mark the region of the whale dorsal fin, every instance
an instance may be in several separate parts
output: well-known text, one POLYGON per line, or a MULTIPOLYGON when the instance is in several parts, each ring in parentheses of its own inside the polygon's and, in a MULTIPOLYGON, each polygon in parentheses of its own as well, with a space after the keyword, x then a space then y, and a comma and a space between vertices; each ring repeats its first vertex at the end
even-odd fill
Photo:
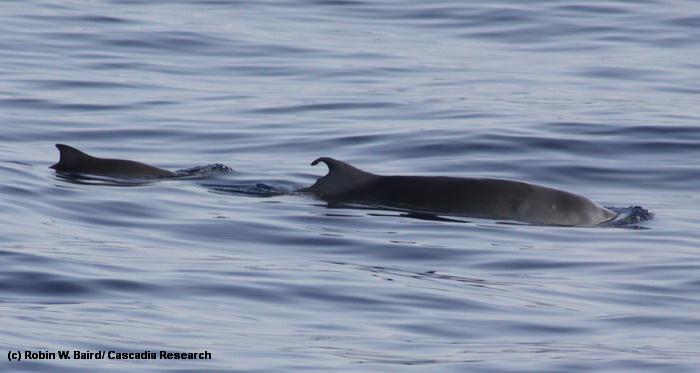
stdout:
POLYGON ((67 145, 61 144, 54 145, 58 148, 60 155, 59 162, 49 167, 58 170, 69 170, 81 164, 95 158, 77 149, 67 145))
POLYGON ((310 187, 303 190, 325 197, 330 197, 337 196, 352 189, 373 179, 378 176, 359 169, 347 163, 328 157, 320 157, 312 162, 311 165, 314 166, 321 162, 325 163, 329 170, 328 174, 320 178, 310 187))

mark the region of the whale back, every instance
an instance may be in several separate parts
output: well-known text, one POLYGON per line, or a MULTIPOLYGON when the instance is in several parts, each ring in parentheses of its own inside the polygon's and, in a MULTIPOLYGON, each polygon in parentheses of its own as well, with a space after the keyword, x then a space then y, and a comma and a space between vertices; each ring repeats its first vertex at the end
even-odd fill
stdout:
POLYGON ((301 190, 312 193, 323 198, 332 198, 339 197, 379 177, 354 167, 344 162, 328 157, 322 157, 313 161, 310 165, 314 166, 322 162, 326 164, 329 170, 327 174, 319 179, 311 186, 301 190))
POLYGON ((433 176, 385 176, 368 173, 343 162, 329 158, 318 158, 312 165, 324 162, 329 166, 329 173, 304 191, 310 192, 323 199, 331 201, 345 201, 366 203, 380 207, 391 207, 413 211, 485 218, 514 220, 539 224, 575 226, 600 224, 614 218, 617 214, 602 207, 585 197, 557 189, 514 180, 433 176))
POLYGON ((70 172, 122 178, 156 178, 171 177, 175 175, 172 172, 154 167, 143 163, 129 160, 97 158, 70 146, 62 144, 55 144, 60 154, 59 162, 51 166, 51 168, 61 172, 70 172))

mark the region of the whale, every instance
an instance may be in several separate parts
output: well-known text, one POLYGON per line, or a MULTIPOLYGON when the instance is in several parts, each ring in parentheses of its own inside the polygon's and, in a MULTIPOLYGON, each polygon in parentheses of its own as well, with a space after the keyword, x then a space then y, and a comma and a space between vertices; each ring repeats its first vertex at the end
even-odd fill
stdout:
POLYGON ((437 176, 425 176, 379 175, 364 171, 344 162, 328 157, 320 157, 310 164, 314 166, 322 162, 328 167, 328 173, 309 187, 300 190, 330 203, 355 203, 379 207, 386 207, 415 212, 442 215, 451 215, 500 220, 505 220, 544 225, 573 226, 593 226, 613 220, 617 214, 580 195, 549 187, 514 180, 487 178, 472 178, 437 176))
POLYGON ((156 179, 176 176, 173 172, 135 161, 129 160, 101 158, 95 157, 70 146, 63 144, 56 144, 60 157, 58 163, 49 167, 59 172, 70 173, 76 173, 110 177, 129 179, 156 179))

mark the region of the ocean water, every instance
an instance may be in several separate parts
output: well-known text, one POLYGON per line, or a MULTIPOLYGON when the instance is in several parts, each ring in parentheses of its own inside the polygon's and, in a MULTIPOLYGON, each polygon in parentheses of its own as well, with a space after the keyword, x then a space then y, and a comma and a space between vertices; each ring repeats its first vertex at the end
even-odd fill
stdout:
POLYGON ((0 1, 0 267, 0 346, 3 370, 51 372, 134 371, 355 372, 420 371, 431 372, 696 371, 700 365, 700 224, 698 191, 700 146, 700 4, 695 1, 358 1, 352 0, 270 1, 70 1, 0 1), (654 213, 653 219, 615 227, 552 227, 482 219, 442 219, 374 208, 331 205, 294 191, 312 183, 327 170, 309 163, 319 156, 335 157, 374 173, 494 177, 523 180, 573 191, 612 208, 639 206, 654 213), (98 156, 140 160, 172 171, 221 163, 234 171, 204 173, 200 177, 125 185, 97 180, 67 178, 47 168, 59 158, 54 143, 66 143, 98 156), (10 359, 9 351, 211 352, 208 360, 10 359))

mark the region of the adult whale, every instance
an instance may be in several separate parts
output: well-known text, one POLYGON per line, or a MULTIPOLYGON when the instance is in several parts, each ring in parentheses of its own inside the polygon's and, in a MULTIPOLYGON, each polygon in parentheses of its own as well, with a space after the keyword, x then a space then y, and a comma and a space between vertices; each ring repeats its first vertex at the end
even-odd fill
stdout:
POLYGON ((328 201, 368 203, 378 205, 414 211, 495 219, 505 219, 538 224, 572 226, 595 225, 609 221, 616 217, 615 213, 582 196, 556 189, 517 181, 499 179, 446 177, 436 176, 382 176, 363 171, 347 163, 326 157, 321 157, 310 163, 315 166, 320 162, 325 163, 329 170, 328 174, 320 178, 311 186, 302 190, 328 201))
POLYGON ((70 146, 62 144, 56 144, 60 154, 59 162, 51 166, 51 168, 61 172, 80 173, 95 175, 121 178, 150 179, 170 177, 176 176, 173 172, 155 167, 139 162, 128 160, 99 158, 90 155, 70 146))

